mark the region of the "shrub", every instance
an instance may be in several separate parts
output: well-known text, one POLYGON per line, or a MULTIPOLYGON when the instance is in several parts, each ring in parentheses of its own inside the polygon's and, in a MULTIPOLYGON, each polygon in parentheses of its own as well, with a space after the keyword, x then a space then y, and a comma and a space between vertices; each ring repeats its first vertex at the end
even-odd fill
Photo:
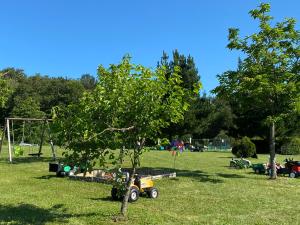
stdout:
POLYGON ((237 157, 241 157, 245 158, 250 157, 256 154, 256 148, 254 143, 248 137, 244 137, 240 140, 237 140, 232 149, 232 153, 237 157))
POLYGON ((295 155, 300 154, 300 138, 298 137, 294 137, 289 139, 282 145, 281 149, 281 153, 283 154, 290 155, 295 155))
POLYGON ((167 138, 163 138, 162 140, 161 138, 160 144, 161 146, 165 146, 170 144, 170 142, 167 138))

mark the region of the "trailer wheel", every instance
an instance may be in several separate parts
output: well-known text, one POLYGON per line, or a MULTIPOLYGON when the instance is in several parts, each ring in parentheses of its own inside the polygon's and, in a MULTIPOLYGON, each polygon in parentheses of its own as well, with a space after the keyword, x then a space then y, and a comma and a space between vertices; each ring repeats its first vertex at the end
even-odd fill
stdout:
POLYGON ((139 194, 139 192, 138 188, 134 186, 132 187, 131 187, 128 201, 130 202, 134 202, 138 200, 140 192, 139 194))
POLYGON ((255 172, 256 174, 260 174, 260 170, 258 169, 256 169, 255 172))
POLYGON ((155 198, 153 199, 157 198, 159 193, 158 194, 158 189, 153 187, 154 188, 150 188, 150 189, 147 193, 150 198, 155 198))

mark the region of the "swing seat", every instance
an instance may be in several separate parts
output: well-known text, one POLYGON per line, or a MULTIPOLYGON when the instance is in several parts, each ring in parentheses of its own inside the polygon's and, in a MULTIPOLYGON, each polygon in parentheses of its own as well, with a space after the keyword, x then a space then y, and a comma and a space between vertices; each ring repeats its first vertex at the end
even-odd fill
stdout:
POLYGON ((36 156, 40 157, 43 153, 29 153, 28 155, 32 156, 36 156))
POLYGON ((21 142, 19 145, 20 146, 31 146, 29 147, 33 146, 33 144, 21 142))

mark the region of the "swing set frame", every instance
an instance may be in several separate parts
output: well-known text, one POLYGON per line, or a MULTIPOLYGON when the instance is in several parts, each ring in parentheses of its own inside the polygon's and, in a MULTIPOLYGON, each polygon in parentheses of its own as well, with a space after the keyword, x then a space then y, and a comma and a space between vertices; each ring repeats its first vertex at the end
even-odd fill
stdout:
POLYGON ((2 136, 0 142, 0 153, 1 153, 4 140, 6 135, 4 134, 7 134, 8 145, 9 159, 10 163, 13 163, 12 152, 11 133, 10 124, 13 124, 13 121, 23 121, 23 123, 28 122, 35 121, 43 123, 42 128, 40 139, 39 149, 38 153, 33 153, 28 155, 40 157, 42 154, 42 147, 44 139, 46 127, 48 127, 48 133, 50 142, 50 146, 52 151, 52 155, 54 160, 56 159, 56 155, 54 150, 54 146, 51 134, 49 125, 49 121, 52 121, 52 119, 48 119, 46 118, 42 119, 38 118, 21 118, 17 117, 11 118, 13 117, 9 118, 5 118, 5 122, 3 131, 2 136))

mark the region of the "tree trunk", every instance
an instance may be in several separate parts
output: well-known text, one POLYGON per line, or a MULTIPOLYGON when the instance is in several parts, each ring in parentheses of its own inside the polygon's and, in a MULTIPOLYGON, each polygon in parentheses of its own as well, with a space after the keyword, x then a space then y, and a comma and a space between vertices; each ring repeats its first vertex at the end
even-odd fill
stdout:
POLYGON ((134 176, 136 171, 136 166, 133 166, 133 169, 131 175, 130 173, 130 177, 126 185, 126 190, 125 195, 122 202, 121 209, 121 215, 125 218, 127 217, 128 201, 130 193, 130 188, 131 184, 134 180, 134 176))
POLYGON ((273 121, 272 124, 270 128, 270 162, 269 162, 271 167, 270 174, 270 179, 276 179, 277 177, 276 165, 275 152, 275 124, 273 121))
POLYGON ((124 158, 125 146, 122 146, 121 150, 120 148, 119 159, 119 164, 122 165, 123 165, 124 158))
POLYGON ((126 190, 125 195, 122 202, 121 209, 121 214, 125 219, 127 216, 128 201, 130 193, 130 188, 131 184, 134 180, 135 172, 136 174, 136 169, 139 164, 140 152, 143 148, 145 142, 145 138, 144 138, 140 141, 138 141, 138 143, 135 149, 134 148, 134 153, 132 163, 132 173, 130 174, 130 178, 126 185, 126 190))

